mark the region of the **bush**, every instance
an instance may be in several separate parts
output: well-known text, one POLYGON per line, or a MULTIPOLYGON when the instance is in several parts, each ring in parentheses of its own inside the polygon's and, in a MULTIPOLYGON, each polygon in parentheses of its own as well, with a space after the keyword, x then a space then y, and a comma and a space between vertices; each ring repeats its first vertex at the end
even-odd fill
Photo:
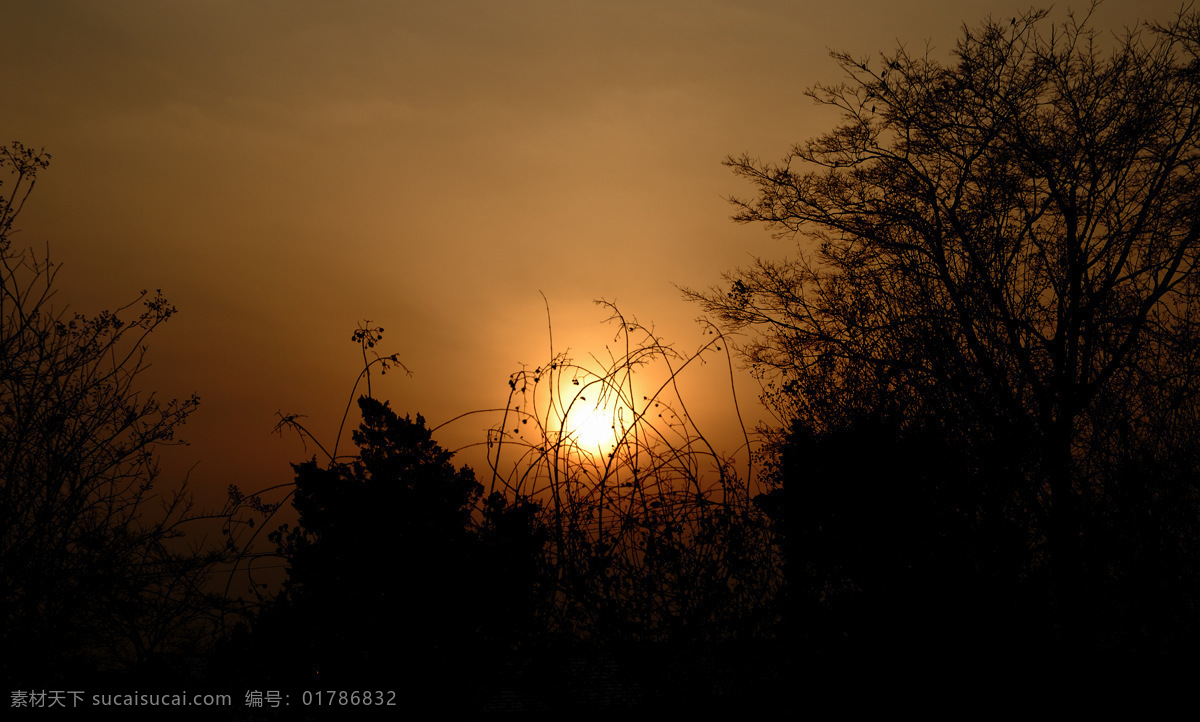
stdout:
MULTIPOLYGON (((293 465, 296 484, 288 491, 298 520, 295 526, 284 524, 268 535, 290 568, 282 591, 264 605, 254 619, 254 631, 235 643, 228 655, 243 676, 298 686, 309 683, 343 687, 373 682, 401 692, 405 700, 477 707, 492 687, 494 672, 531 633, 538 558, 544 540, 536 524, 539 507, 527 499, 508 499, 497 493, 486 498, 470 467, 454 468, 452 454, 436 444, 422 417, 399 417, 386 403, 364 395, 357 402, 363 420, 352 436, 358 452, 348 457, 332 454, 293 465)), ((279 507, 233 490, 233 500, 272 515, 279 507)), ((372 349, 383 329, 360 329, 353 340, 372 349)), ((394 357, 367 363, 360 379, 368 379, 373 363, 395 363, 394 357)), ((283 421, 311 438, 292 416, 283 421)))

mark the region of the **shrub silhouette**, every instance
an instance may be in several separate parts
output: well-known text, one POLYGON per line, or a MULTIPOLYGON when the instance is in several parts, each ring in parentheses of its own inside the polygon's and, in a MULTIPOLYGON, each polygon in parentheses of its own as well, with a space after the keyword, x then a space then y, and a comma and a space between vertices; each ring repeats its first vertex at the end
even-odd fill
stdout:
MULTIPOLYGON (((222 656, 229 676, 272 680, 287 685, 336 685, 399 691, 405 700, 445 706, 477 707, 496 686, 495 674, 517 645, 531 637, 542 537, 536 523, 540 508, 532 501, 493 494, 486 497, 471 468, 452 465, 453 454, 436 444, 422 417, 399 417, 386 402, 364 395, 356 400, 363 419, 351 436, 358 452, 348 457, 329 453, 324 464, 314 458, 293 466, 295 481, 288 494, 299 519, 294 527, 286 523, 267 535, 290 568, 283 589, 253 616, 253 631, 237 631, 222 656)), ((234 514, 243 505, 272 517, 280 507, 231 488, 234 514)), ((366 351, 378 342, 382 330, 363 327, 352 338, 366 351)), ((394 356, 367 361, 358 381, 369 384, 371 367, 398 364, 394 356)), ((293 415, 281 420, 311 438, 293 415)))
POLYGON ((681 354, 609 304, 619 347, 625 351, 593 369, 574 362, 567 355, 552 353, 545 364, 513 374, 503 420, 493 429, 488 442, 493 488, 507 494, 544 499, 542 522, 548 536, 547 560, 558 597, 548 625, 575 638, 636 643, 710 641, 744 634, 763 620, 755 620, 762 598, 769 596, 774 570, 760 511, 748 502, 753 466, 739 469, 735 458, 718 453, 690 415, 678 389, 683 371, 728 346, 714 328, 695 354, 681 354), (569 419, 575 406, 604 408, 613 438, 601 448, 588 448, 569 419), (644 389, 640 377, 657 379, 644 389))
POLYGON ((755 499, 771 516, 779 545, 785 550, 786 588, 783 612, 785 633, 811 666, 838 662, 864 670, 901 669, 908 665, 927 670, 967 665, 977 671, 1001 669, 1045 646, 1053 631, 1046 605, 1047 571, 1032 550, 1042 541, 1030 538, 1033 525, 1011 482, 1013 472, 999 449, 984 462, 949 441, 934 419, 922 424, 879 413, 850 419, 844 427, 817 433, 797 420, 774 448, 777 459, 767 475, 774 490, 755 499))
POLYGON ((291 564, 285 593, 289 604, 303 610, 306 629, 296 630, 312 644, 311 657, 326 677, 353 681, 385 668, 394 671, 401 656, 423 665, 443 665, 463 647, 472 609, 478 603, 472 589, 477 540, 470 529, 471 515, 482 491, 469 468, 453 469, 449 454, 434 443, 420 416, 414 421, 396 416, 386 404, 364 396, 358 401, 364 420, 353 436, 360 453, 354 461, 321 467, 313 460, 296 465, 296 490, 292 501, 299 516, 298 527, 278 537, 291 564))
MULTIPOLYGON (((606 707, 700 708, 761 693, 779 671, 772 667, 778 656, 762 653, 774 641, 774 596, 781 580, 778 555, 761 510, 750 502, 756 474, 748 433, 740 426, 745 445, 737 455, 718 452, 690 412, 680 389, 687 371, 715 358, 731 364, 727 341, 715 328, 705 327, 705 340, 694 353, 680 353, 610 304, 599 302, 610 309, 617 336, 608 360, 579 363, 553 349, 543 364, 511 374, 506 406, 487 412, 500 416, 487 441, 492 490, 511 497, 541 500, 539 522, 546 538, 539 623, 554 643, 525 674, 522 683, 546 706, 562 710, 606 707), (602 409, 612 437, 598 445, 571 419, 577 408, 602 409)), ((740 427, 735 393, 730 418, 740 427)))

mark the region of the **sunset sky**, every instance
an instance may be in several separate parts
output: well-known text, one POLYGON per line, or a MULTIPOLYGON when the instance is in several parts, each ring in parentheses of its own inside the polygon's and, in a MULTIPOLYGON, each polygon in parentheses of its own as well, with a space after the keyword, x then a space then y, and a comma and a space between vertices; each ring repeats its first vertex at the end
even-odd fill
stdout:
MULTIPOLYGON (((436 425, 466 411, 504 404, 509 373, 546 362, 549 346, 543 292, 552 313, 555 347, 582 362, 614 338, 595 299, 607 299, 687 352, 701 344, 696 307, 681 300, 677 286, 706 287, 754 255, 782 257, 794 247, 759 228, 735 226, 725 197, 750 192, 720 161, 730 153, 779 159, 791 144, 831 128, 838 118, 802 94, 811 84, 841 79, 829 49, 870 57, 898 46, 946 58, 965 23, 1017 15, 1028 2, 757 1, 440 2, 294 0, 3 2, 3 139, 45 149, 54 156, 17 225, 16 243, 44 248, 61 264, 58 303, 88 313, 124 305, 143 288, 161 288, 180 313, 151 338, 151 369, 142 386, 166 398, 199 394, 202 405, 182 433, 192 444, 166 454, 166 469, 177 477, 187 472, 206 499, 217 501, 230 482, 250 489, 285 482, 305 452, 294 439, 270 436, 277 410, 305 414, 318 436, 332 436, 361 361, 349 335, 363 318, 385 328, 383 352, 397 353, 414 375, 389 375, 376 394, 436 425)), ((1108 1, 1095 12, 1094 25, 1105 32, 1173 16, 1180 3, 1108 1)), ((719 371, 711 363, 691 386, 697 412, 719 437, 729 418, 719 371)), ((480 440, 494 419, 480 415, 457 422, 438 437, 450 449, 480 440)), ((759 419, 753 379, 741 378, 742 402, 759 419)), ((1065 3, 1051 17, 1065 20, 1065 3)))

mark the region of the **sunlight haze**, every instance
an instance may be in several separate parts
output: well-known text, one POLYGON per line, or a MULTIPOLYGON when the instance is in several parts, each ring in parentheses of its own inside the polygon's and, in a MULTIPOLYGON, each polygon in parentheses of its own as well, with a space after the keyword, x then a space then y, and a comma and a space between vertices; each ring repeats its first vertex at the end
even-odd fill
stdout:
MULTIPOLYGON (((183 431, 192 445, 165 453, 165 470, 189 478, 207 503, 219 504, 229 483, 252 489, 289 481, 292 463, 312 455, 293 439, 269 436, 278 412, 307 414, 306 425, 322 439, 334 436, 362 361, 350 333, 365 319, 386 329, 379 351, 396 354, 411 371, 374 378, 375 392, 401 414, 421 412, 435 426, 466 411, 504 406, 509 375, 563 352, 580 361, 604 353, 617 334, 602 298, 688 355, 708 340, 677 287, 706 288, 753 256, 783 257, 794 244, 731 222, 727 196, 751 193, 720 161, 743 152, 773 161, 799 141, 828 130, 838 119, 803 95, 812 84, 840 80, 830 48, 870 57, 904 46, 945 57, 963 25, 1027 10, 1024 2, 509 2, 102 2, 3 2, 6 135, 54 156, 20 220, 17 242, 43 248, 62 266, 57 303, 88 314, 125 304, 144 288, 161 288, 180 313, 151 339, 146 389, 166 398, 199 394, 202 404, 183 431)), ((685 383, 690 410, 722 443, 741 444, 729 401, 730 376, 715 355, 685 383)), ((1179 3, 1110 2, 1097 9, 1095 27, 1107 30, 1174 15, 1179 3)), ((479 443, 498 419, 480 414, 451 424, 437 434, 448 449, 479 443)), ((738 373, 738 402, 749 426, 764 419, 753 378, 738 373)), ((1063 21, 1067 6, 1058 3, 1052 17, 1063 21)))

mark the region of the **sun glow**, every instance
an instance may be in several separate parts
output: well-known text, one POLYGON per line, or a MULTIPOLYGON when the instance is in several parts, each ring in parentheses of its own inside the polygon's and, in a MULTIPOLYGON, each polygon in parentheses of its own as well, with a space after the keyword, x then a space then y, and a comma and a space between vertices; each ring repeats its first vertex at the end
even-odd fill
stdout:
POLYGON ((619 416, 614 409, 604 402, 588 398, 583 393, 574 399, 562 419, 560 430, 563 441, 584 451, 594 453, 609 453, 617 443, 620 425, 619 416))

